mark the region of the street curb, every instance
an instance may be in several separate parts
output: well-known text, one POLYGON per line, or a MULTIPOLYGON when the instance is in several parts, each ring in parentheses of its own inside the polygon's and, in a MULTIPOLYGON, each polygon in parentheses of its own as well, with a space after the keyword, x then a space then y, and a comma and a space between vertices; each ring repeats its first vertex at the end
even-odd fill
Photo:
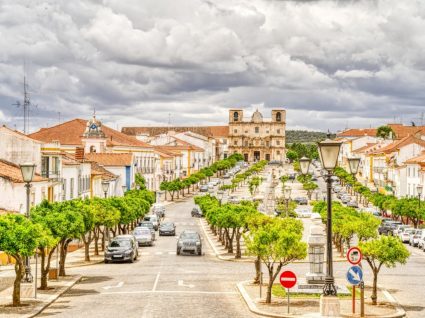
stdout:
POLYGON ((73 265, 66 266, 65 270, 66 269, 75 268, 79 267, 83 267, 87 266, 96 265, 102 263, 104 263, 104 260, 99 260, 95 261, 91 261, 90 263, 85 263, 73 265))
POLYGON ((286 318, 298 317, 302 317, 303 316, 285 315, 273 314, 259 310, 254 302, 251 298, 246 290, 245 291, 244 285, 250 282, 251 281, 245 281, 237 283, 237 288, 239 292, 244 300, 250 311, 255 314, 267 317, 286 318))
POLYGON ((31 318, 36 316, 42 312, 43 310, 49 306, 61 296, 70 289, 77 283, 81 280, 82 276, 83 275, 76 275, 76 277, 74 280, 67 283, 62 287, 63 289, 57 294, 50 296, 46 302, 34 308, 35 313, 32 313, 27 316, 23 316, 23 318, 31 318))
MULTIPOLYGON (((266 312, 259 310, 255 303, 251 298, 243 285, 250 283, 250 281, 244 281, 236 284, 238 290, 248 307, 251 312, 258 315, 269 317, 283 318, 304 317, 311 317, 316 315, 314 314, 296 315, 286 314, 288 315, 275 314, 266 312)), ((373 317, 377 318, 401 318, 406 316, 406 312, 401 306, 387 290, 379 287, 391 304, 395 306, 397 310, 397 312, 391 315, 375 316, 373 317)), ((341 313, 341 317, 353 317, 351 314, 341 313)))

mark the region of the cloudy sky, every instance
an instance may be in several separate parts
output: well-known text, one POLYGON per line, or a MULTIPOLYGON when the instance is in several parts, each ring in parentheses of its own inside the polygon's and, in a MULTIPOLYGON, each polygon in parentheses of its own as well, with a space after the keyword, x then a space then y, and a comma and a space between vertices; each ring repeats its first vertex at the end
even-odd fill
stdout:
POLYGON ((23 128, 22 109, 12 105, 22 100, 24 65, 32 103, 38 106, 31 109, 31 131, 77 117, 89 118, 95 108, 99 118, 114 128, 130 125, 165 125, 170 120, 172 125, 227 124, 228 108, 244 108, 248 114, 257 108, 268 116, 271 108, 286 108, 288 129, 337 130, 347 127, 370 127, 388 122, 419 123, 425 107, 425 0, 373 0, 305 1, 263 0, 71 0, 0 0, 0 122, 19 129, 23 128))

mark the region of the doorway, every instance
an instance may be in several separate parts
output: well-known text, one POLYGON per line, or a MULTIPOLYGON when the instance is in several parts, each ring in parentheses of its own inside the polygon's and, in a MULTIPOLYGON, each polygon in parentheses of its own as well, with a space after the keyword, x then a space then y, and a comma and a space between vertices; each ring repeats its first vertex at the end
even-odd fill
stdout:
POLYGON ((248 158, 248 153, 244 153, 244 161, 247 162, 248 162, 249 156, 248 158))
POLYGON ((266 154, 265 157, 266 160, 269 161, 270 161, 270 154, 266 154))
POLYGON ((260 151, 254 151, 254 161, 259 161, 260 159, 260 151))

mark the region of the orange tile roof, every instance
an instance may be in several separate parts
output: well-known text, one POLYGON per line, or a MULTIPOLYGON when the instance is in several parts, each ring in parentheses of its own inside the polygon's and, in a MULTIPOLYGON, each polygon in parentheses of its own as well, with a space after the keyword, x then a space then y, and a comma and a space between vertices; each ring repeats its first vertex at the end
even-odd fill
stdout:
POLYGON ((215 138, 220 137, 228 137, 229 133, 229 126, 193 126, 179 127, 181 126, 173 127, 156 127, 123 127, 122 130, 123 133, 134 136, 139 135, 144 135, 155 136, 161 134, 167 133, 169 131, 174 131, 178 133, 190 131, 206 137, 211 137, 215 138))
POLYGON ((415 137, 411 135, 409 135, 399 140, 397 140, 390 144, 380 149, 375 151, 375 153, 390 153, 396 151, 402 147, 411 144, 417 144, 423 147, 425 147, 425 141, 421 139, 415 137))
POLYGON ((397 139, 401 139, 408 136, 409 135, 414 135, 419 133, 425 133, 425 126, 405 126, 401 124, 388 124, 389 127, 391 127, 395 134, 395 138, 397 139))
POLYGON ((412 158, 405 161, 406 164, 416 164, 425 163, 425 154, 423 151, 422 154, 418 156, 412 158))
POLYGON ((342 132, 337 134, 337 137, 359 137, 367 135, 368 136, 376 136, 376 131, 378 131, 374 128, 371 128, 367 129, 348 129, 342 132))
POLYGON ((93 161, 103 166, 131 166, 133 162, 133 155, 130 153, 87 153, 86 155, 85 153, 85 158, 89 161, 93 161))
POLYGON ((359 153, 363 152, 367 150, 373 146, 377 144, 375 143, 367 143, 366 145, 357 149, 352 151, 354 153, 359 153))
POLYGON ((170 146, 155 146, 155 150, 160 151, 160 152, 168 154, 172 156, 183 156, 180 150, 176 149, 171 149, 174 147, 170 146), (165 147, 167 148, 164 148, 165 147))
MULTIPOLYGON (((15 183, 22 183, 24 182, 22 176, 20 166, 5 160, 1 159, 0 160, 0 177, 8 180, 15 183)), ((41 182, 48 181, 48 179, 42 178, 39 174, 35 174, 32 182, 41 182)))
POLYGON ((100 175, 103 181, 104 180, 112 180, 117 178, 117 176, 104 168, 104 167, 100 165, 96 162, 92 161, 90 161, 91 167, 91 174, 94 175, 100 175))
MULTIPOLYGON (((27 135, 31 138, 45 142, 59 141, 63 145, 72 145, 81 146, 82 142, 83 134, 86 128, 87 120, 79 119, 75 119, 49 128, 42 128, 37 132, 27 135)), ((151 148, 153 147, 133 137, 120 132, 106 126, 102 124, 102 129, 107 139, 107 146, 127 146, 136 147, 151 148)))

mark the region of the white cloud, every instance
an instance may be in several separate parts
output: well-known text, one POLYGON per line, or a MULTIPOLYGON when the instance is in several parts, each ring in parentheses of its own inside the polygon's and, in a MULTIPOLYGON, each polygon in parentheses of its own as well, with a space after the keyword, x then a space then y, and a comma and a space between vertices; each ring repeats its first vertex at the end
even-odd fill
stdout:
POLYGON ((16 121, 18 112, 10 105, 22 97, 23 64, 25 60, 32 100, 40 106, 33 111, 34 126, 44 126, 56 122, 60 111, 63 119, 88 117, 94 106, 109 124, 165 124, 171 112, 175 124, 212 124, 227 123, 227 108, 236 106, 251 109, 253 104, 261 104, 266 114, 273 107, 286 107, 288 111, 288 126, 315 129, 340 129, 346 126, 367 126, 384 122, 402 114, 407 123, 423 110, 425 74, 424 54, 425 50, 425 2, 417 0, 402 2, 394 0, 322 1, 206 0, 186 0, 184 6, 177 6, 170 0, 106 0, 102 2, 81 0, 61 2, 50 0, 7 0, 0 3, 0 106, 2 121, 16 121))

